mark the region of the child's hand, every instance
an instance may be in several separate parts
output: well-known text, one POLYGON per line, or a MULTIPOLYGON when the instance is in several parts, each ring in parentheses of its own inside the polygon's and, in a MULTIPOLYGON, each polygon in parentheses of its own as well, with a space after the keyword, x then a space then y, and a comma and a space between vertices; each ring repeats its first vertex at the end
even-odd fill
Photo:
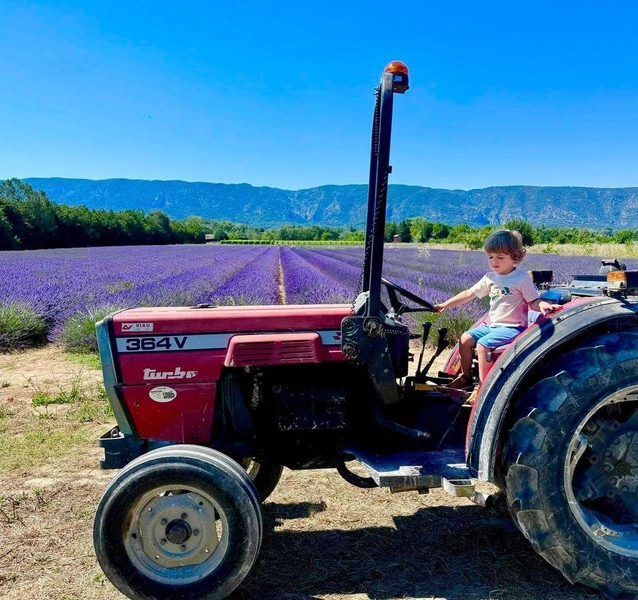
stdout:
POLYGON ((556 304, 551 304, 545 301, 540 300, 539 305, 539 311, 544 315, 545 315, 556 310, 561 308, 561 306, 556 304))
POLYGON ((446 303, 442 303, 440 304, 435 304, 434 307, 438 313, 442 313, 446 311, 448 307, 447 307, 446 303))

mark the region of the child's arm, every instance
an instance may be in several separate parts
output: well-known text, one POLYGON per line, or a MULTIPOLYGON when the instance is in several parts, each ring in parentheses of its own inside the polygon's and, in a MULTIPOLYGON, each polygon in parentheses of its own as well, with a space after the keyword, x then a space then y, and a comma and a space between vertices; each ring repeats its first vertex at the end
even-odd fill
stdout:
POLYGON ((545 301, 540 299, 540 298, 528 303, 529 308, 535 311, 540 312, 544 315, 548 313, 561 308, 561 306, 556 304, 552 304, 545 301))
POLYGON ((435 304, 435 308, 436 308, 438 312, 444 312, 448 309, 457 306, 462 305, 478 297, 472 291, 468 289, 461 292, 444 302, 440 304, 435 304))
POLYGON ((548 313, 561 308, 560 305, 550 303, 539 298, 539 293, 534 284, 531 277, 526 274, 521 283, 521 292, 525 301, 527 302, 529 308, 535 311, 540 312, 544 315, 548 313))

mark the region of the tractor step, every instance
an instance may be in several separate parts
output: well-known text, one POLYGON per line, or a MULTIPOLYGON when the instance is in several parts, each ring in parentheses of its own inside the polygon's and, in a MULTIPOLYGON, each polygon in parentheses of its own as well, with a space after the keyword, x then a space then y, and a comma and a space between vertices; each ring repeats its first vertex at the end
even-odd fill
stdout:
POLYGON ((471 497, 474 493, 474 484, 465 462, 464 452, 463 448, 428 452, 408 452, 380 455, 369 453, 363 450, 350 448, 347 452, 356 457, 379 487, 386 487, 402 489, 413 489, 442 487, 453 496, 471 497))
POLYGON ((475 491, 475 486, 472 479, 452 479, 442 478, 442 486, 445 491, 452 496, 457 497, 463 497, 470 498, 474 497, 475 491))

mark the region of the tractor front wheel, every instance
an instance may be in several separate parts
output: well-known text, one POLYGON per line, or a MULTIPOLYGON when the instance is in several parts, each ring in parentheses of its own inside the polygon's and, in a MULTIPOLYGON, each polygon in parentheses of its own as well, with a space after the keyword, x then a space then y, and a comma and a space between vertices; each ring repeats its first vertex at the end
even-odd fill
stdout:
POLYGON ((241 461, 241 465, 246 471, 253 482, 262 502, 268 498, 274 490, 280 480, 283 470, 283 465, 264 459, 257 460, 250 457, 246 457, 241 461))
POLYGON ((543 367, 543 374, 518 401, 518 417, 506 437, 504 451, 504 466, 508 505, 516 523, 538 553, 562 572, 571 583, 578 582, 601 591, 608 597, 638 594, 638 333, 630 330, 624 333, 599 335, 586 340, 580 348, 564 353, 553 362, 543 367))
POLYGON ((152 451, 133 461, 122 470, 110 484, 98 506, 94 526, 94 544, 99 563, 108 578, 127 597, 135 599, 151 599, 188 598, 192 600, 220 600, 227 597, 243 580, 254 564, 260 548, 263 528, 260 500, 249 476, 235 461, 216 451, 198 446, 180 445, 152 451))

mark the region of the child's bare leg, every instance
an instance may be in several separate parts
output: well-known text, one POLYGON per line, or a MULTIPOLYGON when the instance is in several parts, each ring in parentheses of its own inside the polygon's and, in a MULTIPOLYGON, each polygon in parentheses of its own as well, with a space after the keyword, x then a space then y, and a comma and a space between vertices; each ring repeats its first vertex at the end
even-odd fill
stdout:
POLYGON ((462 334, 459 345, 459 351, 461 363, 461 374, 466 377, 468 382, 471 380, 471 370, 473 355, 473 350, 475 343, 475 339, 466 332, 462 334))
POLYGON ((490 362, 487 361, 487 356, 491 349, 484 346, 479 343, 477 345, 478 368, 479 372, 479 380, 481 384, 483 383, 492 366, 490 362))
POLYGON ((471 371, 473 355, 473 348, 475 343, 474 338, 466 333, 464 333, 461 337, 459 344, 459 353, 461 365, 460 374, 448 385, 451 387, 457 389, 461 389, 467 386, 471 383, 471 371))

